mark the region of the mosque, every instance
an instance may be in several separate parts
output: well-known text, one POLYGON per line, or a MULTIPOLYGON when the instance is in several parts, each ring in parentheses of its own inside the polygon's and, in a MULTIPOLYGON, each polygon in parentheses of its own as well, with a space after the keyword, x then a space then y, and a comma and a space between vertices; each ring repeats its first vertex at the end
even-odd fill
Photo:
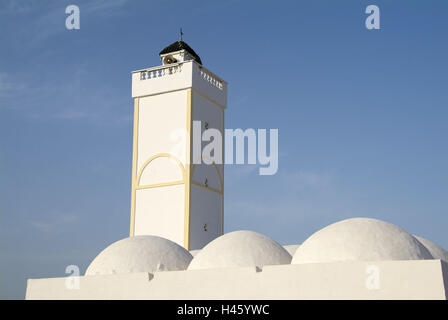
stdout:
POLYGON ((283 246, 266 236, 252 231, 244 230, 224 234, 224 161, 208 164, 197 161, 192 139, 192 121, 201 121, 202 129, 214 128, 223 134, 225 111, 227 107, 227 83, 204 67, 198 54, 181 39, 160 51, 162 65, 132 72, 132 94, 134 101, 134 115, 130 228, 130 237, 114 242, 102 251, 90 264, 83 276, 40 279, 28 279, 26 299, 178 299, 186 300, 223 299, 448 299, 448 252, 429 240, 413 235, 390 223, 370 218, 352 218, 329 225, 314 233, 301 244, 283 246), (185 139, 172 139, 182 132, 186 132, 185 139), (77 280, 77 286, 68 285, 69 280, 77 280))

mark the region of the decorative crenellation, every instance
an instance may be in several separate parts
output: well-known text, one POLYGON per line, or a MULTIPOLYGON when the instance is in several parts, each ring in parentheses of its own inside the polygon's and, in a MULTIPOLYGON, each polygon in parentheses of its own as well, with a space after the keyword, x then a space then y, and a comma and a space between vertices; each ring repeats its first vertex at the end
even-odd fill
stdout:
POLYGON ((203 68, 200 69, 200 74, 202 79, 208 82, 212 85, 221 90, 223 90, 224 86, 223 81, 221 80, 216 76, 207 70, 203 68))
POLYGON ((175 64, 164 66, 152 68, 140 71, 140 80, 147 80, 151 79, 158 78, 179 73, 182 71, 182 65, 181 63, 179 64, 175 64))

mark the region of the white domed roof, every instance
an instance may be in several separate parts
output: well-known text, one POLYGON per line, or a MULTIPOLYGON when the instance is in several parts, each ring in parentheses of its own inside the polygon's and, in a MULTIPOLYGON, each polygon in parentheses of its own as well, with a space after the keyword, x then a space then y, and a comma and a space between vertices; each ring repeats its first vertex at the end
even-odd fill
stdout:
POLYGON ((392 224, 379 220, 367 218, 354 218, 341 221, 330 225, 318 231, 311 236, 298 248, 293 257, 291 264, 323 262, 346 261, 366 261, 399 260, 433 259, 431 255, 427 249, 411 235, 402 229, 392 224))
POLYGON ((296 251, 300 246, 301 245, 287 245, 282 247, 285 249, 292 257, 296 251))
POLYGON ((438 259, 447 261, 448 263, 448 251, 447 251, 441 247, 431 241, 421 237, 414 235, 415 238, 426 247, 433 257, 434 259, 438 259))
POLYGON ((264 235, 251 231, 244 230, 228 233, 214 240, 205 246, 202 250, 198 252, 189 265, 188 270, 212 268, 243 266, 256 266, 261 267, 265 265, 289 264, 291 260, 291 256, 281 245, 264 235))
POLYGON ((190 262, 192 258, 191 254, 181 246, 167 239, 156 236, 145 235, 131 237, 120 240, 112 244, 102 251, 91 263, 86 271, 86 275, 131 273, 144 272, 154 273, 155 271, 170 270, 185 270, 190 262))

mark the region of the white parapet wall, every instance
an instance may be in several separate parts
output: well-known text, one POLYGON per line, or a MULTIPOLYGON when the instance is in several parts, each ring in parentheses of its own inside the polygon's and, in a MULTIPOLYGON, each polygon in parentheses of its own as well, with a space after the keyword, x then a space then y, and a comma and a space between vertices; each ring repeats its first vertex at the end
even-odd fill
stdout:
POLYGON ((219 77, 201 65, 191 59, 190 61, 138 70, 132 72, 132 98, 148 96, 179 90, 190 88, 194 88, 203 94, 209 97, 213 97, 213 100, 220 105, 227 106, 227 83, 219 77))
POLYGON ((288 265, 266 266, 261 269, 253 267, 229 268, 181 271, 166 271, 153 274, 147 273, 83 276, 79 278, 79 288, 68 289, 66 283, 74 284, 67 278, 29 279, 25 299, 194 299, 345 299, 431 299, 446 300, 448 284, 448 264, 440 260, 410 260, 402 261, 344 262, 288 265))

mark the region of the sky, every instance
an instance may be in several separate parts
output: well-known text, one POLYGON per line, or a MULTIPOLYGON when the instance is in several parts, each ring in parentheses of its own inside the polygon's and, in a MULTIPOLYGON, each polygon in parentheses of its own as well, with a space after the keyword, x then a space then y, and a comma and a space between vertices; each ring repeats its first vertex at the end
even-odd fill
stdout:
POLYGON ((225 169, 225 232, 246 229, 262 233, 283 244, 300 244, 316 231, 332 223, 351 217, 369 217, 384 220, 448 248, 448 153, 447 149, 448 131, 448 41, 448 1, 353 1, 235 1, 162 1, 101 0, 95 1, 29 0, 0 0, 0 299, 24 299, 27 278, 64 277, 66 265, 77 265, 83 273, 94 257, 110 243, 129 236, 132 148, 132 124, 131 71, 160 65, 159 51, 179 38, 179 27, 183 27, 185 41, 200 55, 204 66, 228 82, 228 107, 226 111, 226 128, 279 129, 279 171, 273 176, 259 176, 257 165, 227 165, 225 169), (72 3, 80 7, 80 30, 67 30, 65 8, 72 3), (380 30, 367 30, 365 8, 372 3, 380 8, 380 30))

